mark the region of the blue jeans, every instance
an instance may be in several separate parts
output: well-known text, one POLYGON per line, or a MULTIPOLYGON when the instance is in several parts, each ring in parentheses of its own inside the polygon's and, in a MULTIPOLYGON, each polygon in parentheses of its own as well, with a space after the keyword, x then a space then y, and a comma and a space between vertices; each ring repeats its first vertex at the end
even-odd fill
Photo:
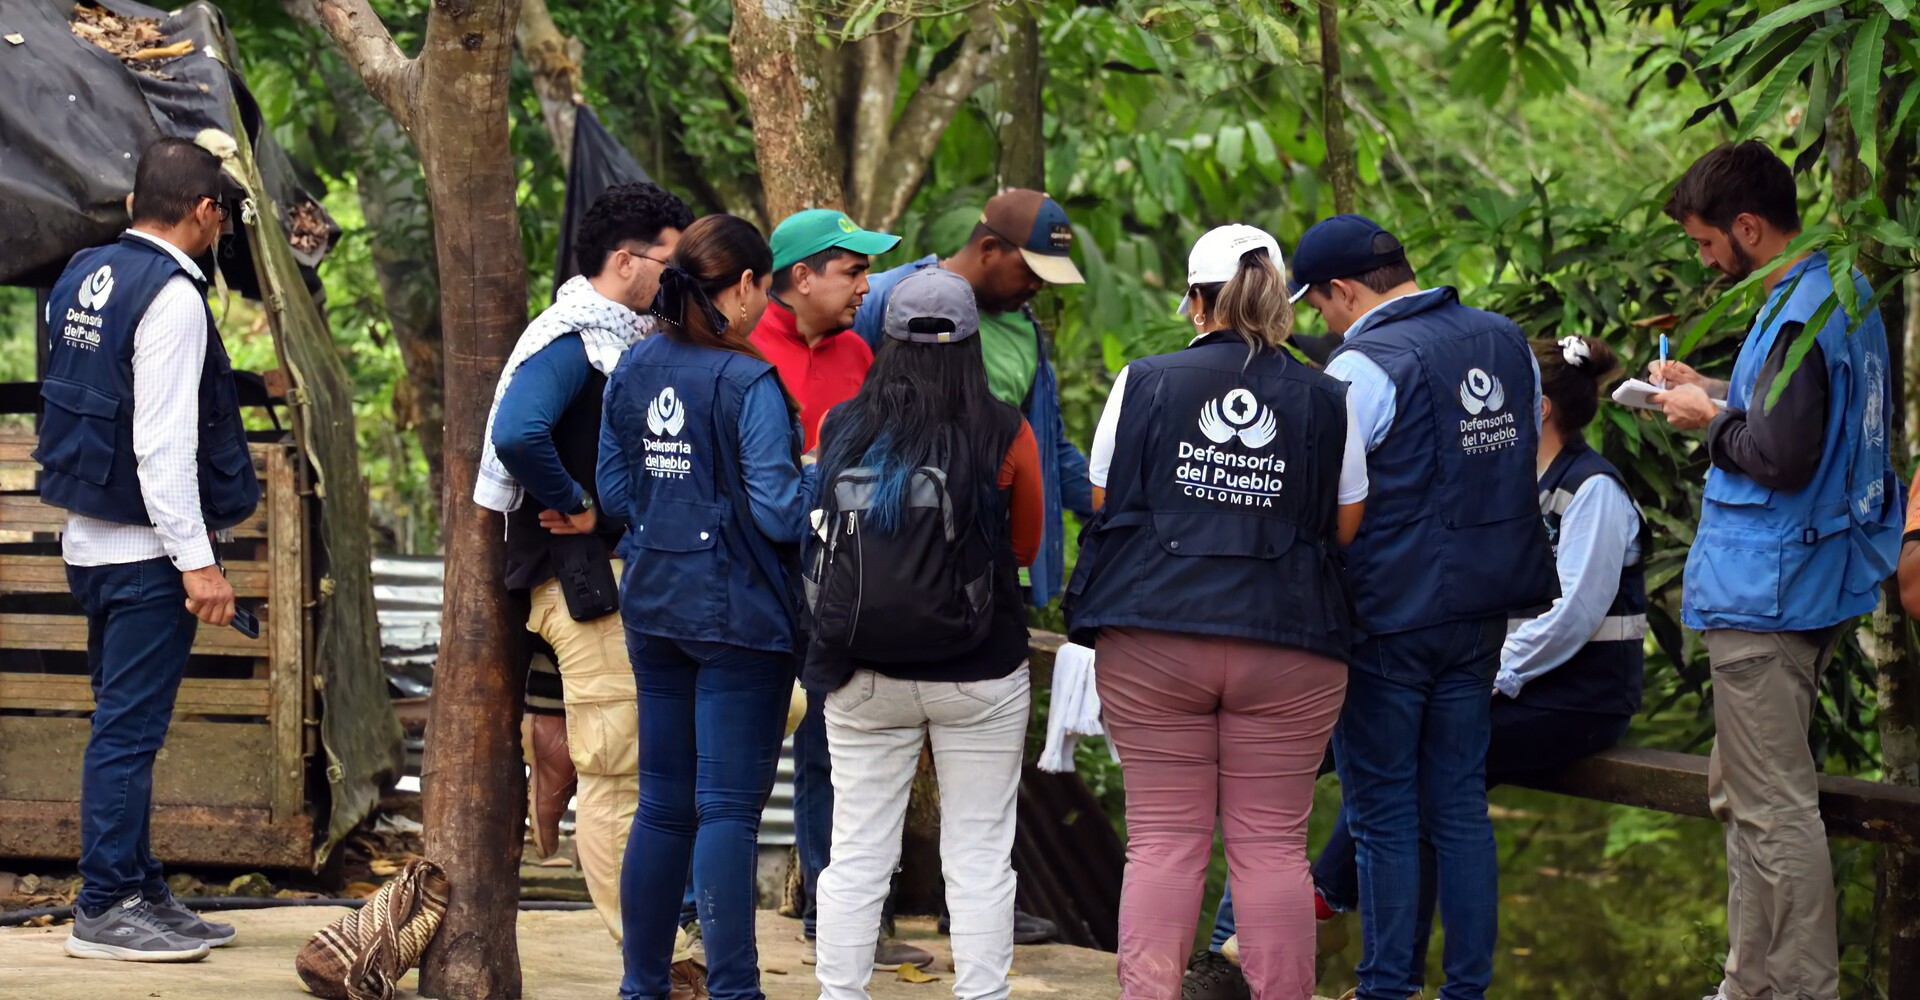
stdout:
MULTIPOLYGON (((1491 734, 1486 760, 1486 780, 1489 788, 1528 776, 1552 772, 1572 762, 1611 747, 1626 734, 1632 716, 1538 708, 1496 695, 1491 702, 1491 734)), ((1358 907, 1360 891, 1355 842, 1348 828, 1348 818, 1344 808, 1313 867, 1315 886, 1330 906, 1348 912, 1358 907)), ((1413 976, 1416 987, 1423 985, 1427 946, 1436 900, 1435 861, 1431 845, 1423 841, 1421 845, 1421 874, 1413 976)))
POLYGON ((1497 931, 1497 855, 1492 826, 1487 814, 1485 766, 1489 738, 1491 691, 1506 623, 1490 619, 1452 623, 1368 639, 1353 650, 1347 699, 1333 738, 1348 827, 1357 845, 1358 895, 1363 944, 1357 972, 1359 1000, 1402 1000, 1417 989, 1420 924, 1421 841, 1430 842, 1437 860, 1439 910, 1447 929, 1442 960, 1447 979, 1440 1000, 1482 1000, 1490 984, 1497 931))
POLYGON ((802 876, 801 911, 804 935, 811 940, 816 936, 817 900, 816 896, 818 877, 830 861, 834 801, 830 756, 824 714, 825 694, 808 691, 806 712, 793 737, 794 773, 793 803, 795 822, 796 850, 802 876))
POLYGON ((642 635, 628 628, 628 643, 640 693, 640 800, 623 865, 621 881, 625 973, 621 986, 621 1000, 667 1000, 670 988, 669 971, 684 890, 691 870, 707 959, 709 989, 714 1000, 762 1000, 755 938, 757 837, 762 810, 773 783, 795 671, 792 654, 754 651, 717 643, 682 641, 642 635))
POLYGON ((136 893, 155 900, 167 894, 162 866, 150 851, 150 822, 154 764, 165 738, 198 623, 185 608, 186 593, 180 572, 165 557, 131 564, 67 568, 68 585, 85 612, 88 628, 88 665, 95 706, 81 777, 81 851, 78 868, 84 882, 75 904, 91 916, 136 893))

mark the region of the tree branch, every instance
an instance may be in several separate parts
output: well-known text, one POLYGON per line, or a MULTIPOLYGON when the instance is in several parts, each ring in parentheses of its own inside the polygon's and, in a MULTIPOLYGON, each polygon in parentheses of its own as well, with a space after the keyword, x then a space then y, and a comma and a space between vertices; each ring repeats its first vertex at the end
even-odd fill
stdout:
POLYGON ((418 64, 403 54, 380 19, 366 0, 313 0, 321 24, 333 38, 347 61, 364 82, 369 90, 409 132, 413 131, 413 103, 410 96, 418 64))
POLYGON ((925 175, 929 162, 943 132, 966 100, 982 84, 995 63, 995 50, 1001 45, 992 6, 984 4, 971 9, 967 34, 960 40, 960 52, 946 68, 917 87, 891 131, 886 159, 876 191, 879 212, 869 210, 862 224, 883 229, 892 227, 904 212, 925 175))
POLYGON ((546 0, 521 0, 515 34, 517 47, 528 66, 548 131, 563 166, 570 165, 573 133, 581 87, 580 57, 583 49, 578 41, 563 34, 553 20, 546 0))
POLYGON ((849 186, 851 207, 857 220, 867 220, 878 207, 878 189, 883 167, 889 158, 893 112, 898 98, 900 73, 912 39, 911 23, 899 30, 867 35, 853 45, 858 70, 853 121, 849 186))

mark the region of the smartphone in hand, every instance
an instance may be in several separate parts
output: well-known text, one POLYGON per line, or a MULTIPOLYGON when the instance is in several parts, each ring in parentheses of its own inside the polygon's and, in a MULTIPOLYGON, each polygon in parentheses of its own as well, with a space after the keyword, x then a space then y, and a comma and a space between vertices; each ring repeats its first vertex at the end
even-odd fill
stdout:
POLYGON ((235 612, 230 624, 232 628, 249 638, 257 640, 260 636, 260 625, 257 616, 249 609, 236 606, 235 612))

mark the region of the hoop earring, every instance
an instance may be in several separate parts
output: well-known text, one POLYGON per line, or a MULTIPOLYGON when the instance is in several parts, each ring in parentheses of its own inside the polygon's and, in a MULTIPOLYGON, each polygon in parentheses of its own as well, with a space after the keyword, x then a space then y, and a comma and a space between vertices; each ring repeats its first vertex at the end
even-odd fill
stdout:
POLYGON ((1201 327, 1205 325, 1205 316, 1197 313, 1192 316, 1193 325, 1197 328, 1201 327))

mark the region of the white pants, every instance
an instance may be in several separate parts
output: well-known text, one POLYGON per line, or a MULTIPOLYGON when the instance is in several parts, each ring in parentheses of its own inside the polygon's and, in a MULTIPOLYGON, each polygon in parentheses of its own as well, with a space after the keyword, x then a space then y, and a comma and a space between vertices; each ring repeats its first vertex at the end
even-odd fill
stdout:
POLYGON ((956 977, 953 991, 958 1000, 1004 1000, 1009 994, 1016 880, 1011 864, 1018 786, 1030 704, 1029 672, 1024 664, 1005 679, 954 683, 897 680, 862 669, 826 699, 825 710, 835 796, 830 863, 818 880, 817 976, 823 1000, 861 1000, 867 996, 884 904, 900 857, 905 813, 923 742, 930 738, 941 795, 941 851, 956 977))

